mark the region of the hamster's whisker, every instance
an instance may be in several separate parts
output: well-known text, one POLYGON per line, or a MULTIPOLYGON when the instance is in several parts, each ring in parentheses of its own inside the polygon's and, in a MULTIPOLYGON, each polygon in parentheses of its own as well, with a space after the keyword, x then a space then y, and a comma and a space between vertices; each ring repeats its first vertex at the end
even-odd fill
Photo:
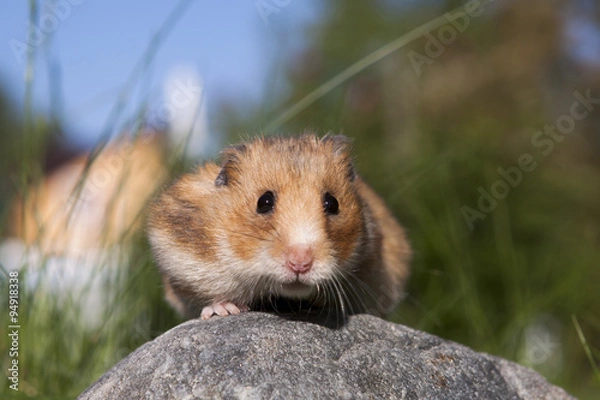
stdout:
POLYGON ((334 306, 333 309, 331 307, 327 308, 327 318, 329 318, 331 313, 331 312, 335 312, 339 307, 338 300, 334 293, 335 290, 330 282, 329 281, 326 287, 327 300, 326 304, 331 304, 334 306))
POLYGON ((268 293, 268 305, 271 307, 277 312, 277 303, 274 298, 274 293, 276 293, 275 287, 278 283, 274 280, 269 280, 268 285, 269 288, 268 293))
POLYGON ((347 274, 341 274, 335 278, 339 281, 339 285, 341 286, 350 309, 350 314, 362 311, 364 308, 364 302, 352 284, 349 280, 347 274), (355 308, 358 307, 358 309, 355 308))
POLYGON ((270 231, 264 230, 272 234, 273 232, 280 240, 281 238, 281 236, 276 228, 271 221, 267 221, 272 230, 273 231, 270 231))
POLYGON ((365 297, 369 297, 373 304, 377 304, 377 299, 372 289, 364 282, 360 279, 353 273, 349 271, 349 273, 342 274, 343 278, 347 284, 347 288, 351 293, 357 304, 361 309, 362 312, 367 311, 367 304, 370 303, 365 297))
POLYGON ((265 237, 260 237, 260 240, 267 241, 272 240, 272 238, 276 237, 276 236, 280 238, 279 234, 272 223, 270 221, 266 221, 271 229, 268 229, 263 226, 261 226, 256 224, 246 225, 247 226, 252 230, 257 230, 268 235, 265 237))
POLYGON ((346 307, 346 300, 344 296, 344 292, 342 288, 340 283, 336 277, 332 281, 333 287, 335 290, 335 295, 337 296, 339 307, 339 313, 340 311, 342 316, 348 315, 347 314, 346 307))
POLYGON ((319 297, 321 288, 319 283, 318 282, 315 284, 316 288, 316 294, 317 298, 319 297))
POLYGON ((249 298, 248 303, 252 303, 253 299, 261 297, 256 293, 259 292, 260 294, 260 290, 261 282, 262 278, 259 276, 254 276, 247 282, 249 283, 244 289, 244 298, 248 300, 249 298))
POLYGON ((262 241, 269 241, 269 239, 267 238, 245 232, 237 231, 225 228, 226 231, 231 234, 241 236, 247 237, 262 241))
POLYGON ((356 309, 356 303, 360 304, 360 299, 357 300, 352 286, 347 284, 347 281, 342 280, 344 276, 340 276, 338 279, 341 290, 348 305, 348 310, 345 315, 353 314, 361 311, 356 309))
POLYGON ((321 313, 327 312, 326 319, 330 319, 331 313, 338 309, 337 297, 333 295, 333 289, 330 282, 328 281, 323 283, 323 296, 325 305, 333 305, 333 311, 331 307, 324 306, 321 313))
POLYGON ((354 314, 356 310, 355 309, 351 297, 350 297, 346 287, 345 287, 344 283, 340 278, 336 278, 337 282, 338 282, 339 290, 343 299, 345 305, 342 309, 341 318, 346 319, 348 315, 354 314))

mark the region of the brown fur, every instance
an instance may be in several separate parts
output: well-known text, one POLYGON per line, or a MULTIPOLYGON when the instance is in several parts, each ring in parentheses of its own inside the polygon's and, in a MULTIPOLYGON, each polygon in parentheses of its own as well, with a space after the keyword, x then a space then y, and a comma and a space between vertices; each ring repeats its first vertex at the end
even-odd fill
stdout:
POLYGON ((134 140, 123 139, 110 144, 93 161, 78 192, 77 183, 82 177, 89 155, 83 155, 65 164, 43 180, 40 184, 28 188, 13 204, 10 235, 19 238, 27 245, 37 245, 45 254, 74 255, 123 243, 140 225, 139 215, 152 197, 153 191, 163 183, 167 173, 159 140, 138 138, 134 140))
POLYGON ((316 305, 336 308, 344 312, 366 312, 376 315, 387 315, 399 301, 408 273, 410 250, 403 231, 383 202, 354 171, 348 140, 342 136, 327 136, 320 139, 311 134, 295 138, 266 137, 223 150, 222 167, 209 163, 182 177, 161 195, 151 208, 148 223, 149 236, 164 279, 169 301, 182 313, 191 317, 199 315, 203 307, 223 300, 239 305, 252 305, 272 298, 286 276, 284 255, 290 243, 301 239, 313 243, 315 265, 306 278, 317 290, 305 300, 316 305), (276 201, 274 210, 268 214, 257 214, 257 199, 267 191, 274 192, 276 201), (331 193, 339 201, 339 214, 327 216, 322 205, 324 193, 331 193))

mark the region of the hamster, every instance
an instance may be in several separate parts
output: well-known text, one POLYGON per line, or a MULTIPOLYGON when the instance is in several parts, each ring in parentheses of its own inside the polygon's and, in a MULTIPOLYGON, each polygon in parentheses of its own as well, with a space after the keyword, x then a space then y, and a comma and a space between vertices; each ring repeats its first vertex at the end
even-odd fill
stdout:
POLYGON ((233 315, 283 300, 295 301, 304 307, 334 311, 343 315, 367 313, 382 317, 390 313, 400 300, 409 272, 410 248, 403 229, 394 218, 382 200, 355 172, 349 139, 341 135, 327 135, 321 138, 310 133, 297 137, 263 137, 222 150, 222 164, 207 163, 177 180, 151 205, 148 215, 148 237, 164 281, 166 298, 180 314, 189 318, 233 315))

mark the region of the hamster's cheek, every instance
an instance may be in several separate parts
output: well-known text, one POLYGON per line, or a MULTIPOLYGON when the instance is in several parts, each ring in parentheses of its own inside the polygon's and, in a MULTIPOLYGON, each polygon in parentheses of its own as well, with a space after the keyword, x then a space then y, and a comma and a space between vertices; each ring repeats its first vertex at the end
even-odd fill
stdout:
POLYGON ((228 249, 238 260, 246 262, 254 262, 260 255, 268 245, 269 241, 268 235, 255 227, 247 228, 250 224, 243 223, 245 224, 238 225, 231 221, 226 221, 224 230, 228 249))
POLYGON ((333 253, 337 259, 348 260, 354 253, 360 241, 360 239, 363 233, 363 227, 359 221, 349 217, 349 221, 344 221, 345 223, 336 224, 329 232, 329 239, 333 253))
POLYGON ((241 261, 250 262, 255 256, 256 247, 253 240, 247 239, 239 235, 234 234, 230 234, 228 239, 228 247, 232 253, 233 252, 235 257, 241 261))

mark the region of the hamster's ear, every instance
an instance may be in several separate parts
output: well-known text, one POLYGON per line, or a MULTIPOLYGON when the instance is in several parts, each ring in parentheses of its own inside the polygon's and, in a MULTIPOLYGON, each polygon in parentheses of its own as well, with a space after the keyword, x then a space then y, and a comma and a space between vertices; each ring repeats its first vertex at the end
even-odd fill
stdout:
POLYGON ((223 165, 221 170, 215 181, 215 186, 226 186, 235 181, 235 177, 239 174, 239 170, 238 166, 240 157, 246 152, 246 145, 242 144, 226 148, 221 152, 222 164, 223 165))
POLYGON ((346 154, 350 155, 352 148, 352 143, 350 139, 344 135, 338 134, 327 133, 322 139, 322 143, 330 145, 333 151, 335 156, 342 156, 346 154))
POLYGON ((322 138, 322 143, 331 147, 331 150, 334 156, 338 158, 347 172, 347 175, 350 181, 354 181, 356 176, 352 154, 352 140, 342 134, 335 135, 329 133, 322 138))

